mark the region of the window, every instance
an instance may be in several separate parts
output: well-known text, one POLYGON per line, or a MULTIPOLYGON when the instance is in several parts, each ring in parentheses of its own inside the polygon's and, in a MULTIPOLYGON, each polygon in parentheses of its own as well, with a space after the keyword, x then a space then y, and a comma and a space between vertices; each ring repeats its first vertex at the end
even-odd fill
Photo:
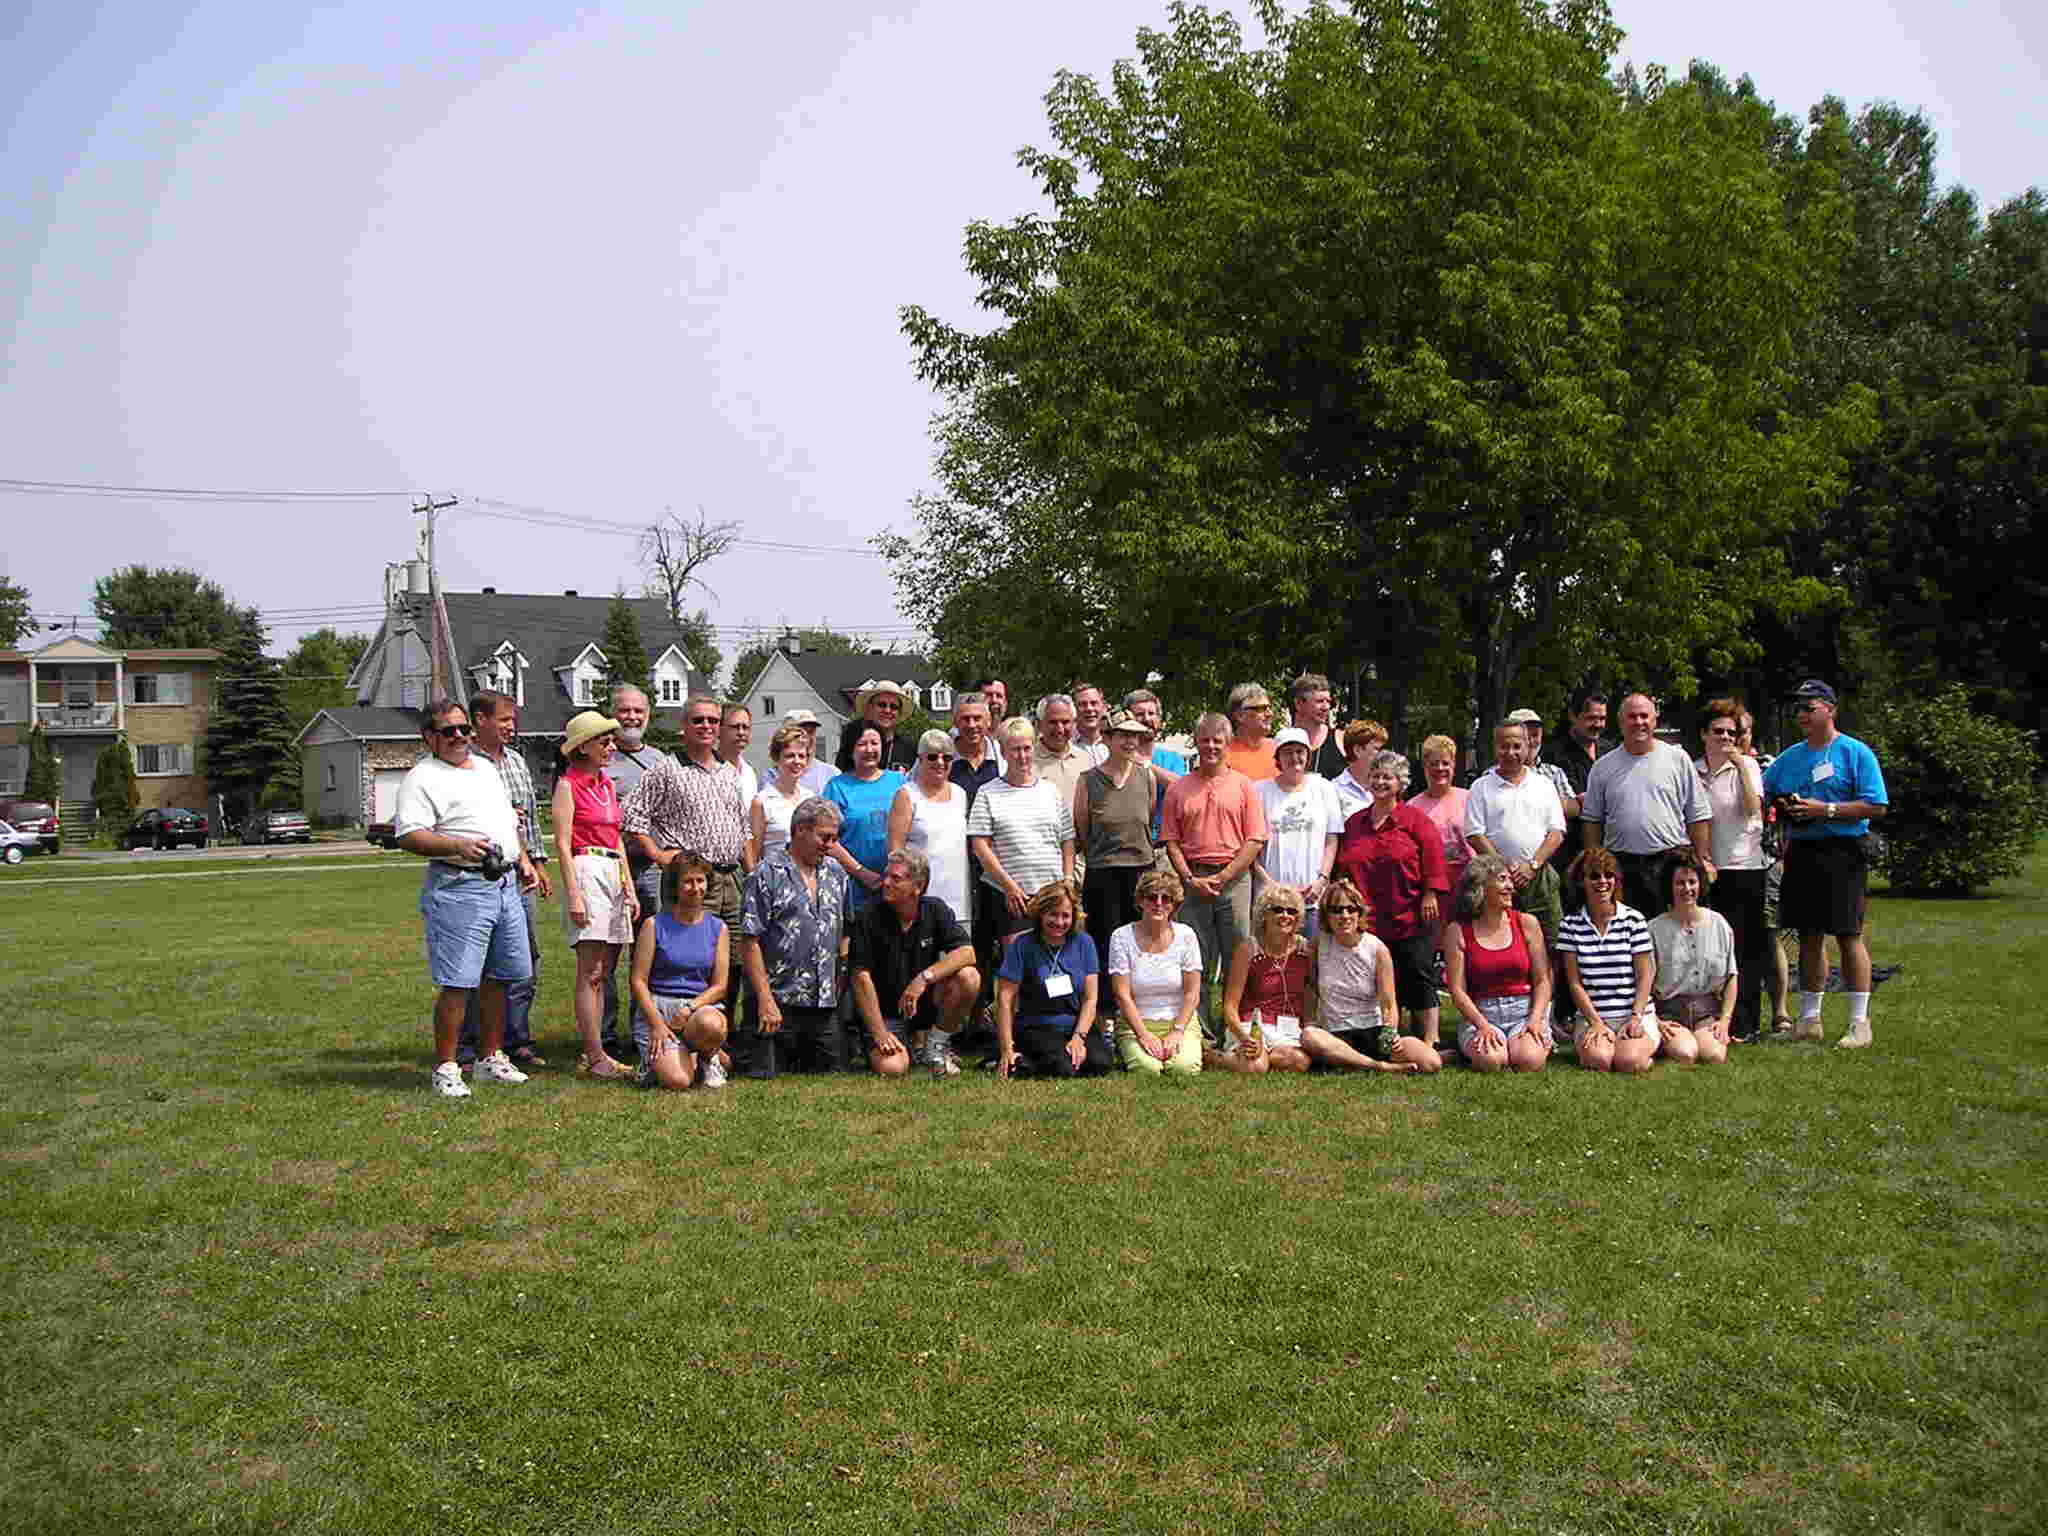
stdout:
POLYGON ((952 708, 952 691, 949 685, 942 683, 934 683, 929 692, 930 709, 935 714, 948 714, 952 708))
POLYGON ((659 702, 664 705, 680 705, 683 701, 683 691, 681 679, 671 676, 663 676, 658 682, 659 702))
POLYGON ((912 709, 920 708, 922 704, 922 698, 919 686, 912 680, 904 685, 908 703, 912 709))
POLYGON ((325 789, 332 791, 338 788, 338 774, 336 764, 331 761, 325 765, 325 789))
POLYGON ((137 776, 172 776, 189 774, 192 770, 192 747, 188 744, 143 744, 136 748, 137 776))
POLYGON ((774 720, 777 714, 776 702, 773 695, 763 695, 761 699, 761 708, 760 713, 764 720, 774 720))
POLYGON ((587 675, 579 675, 577 679, 577 687, 576 698, 578 703, 586 706, 594 704, 594 680, 587 675))
POLYGON ((129 702, 140 705, 155 704, 189 704, 191 700, 191 677, 189 673, 137 673, 128 673, 129 687, 129 702))

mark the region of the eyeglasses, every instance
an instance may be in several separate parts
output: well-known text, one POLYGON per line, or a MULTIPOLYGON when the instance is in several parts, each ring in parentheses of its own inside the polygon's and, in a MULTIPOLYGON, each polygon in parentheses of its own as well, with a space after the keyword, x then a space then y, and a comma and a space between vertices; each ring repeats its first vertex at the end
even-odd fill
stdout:
POLYGON ((871 708, 897 711, 901 709, 901 702, 888 698, 881 698, 871 701, 871 708))
POLYGON ((923 754, 923 759, 928 762, 940 763, 953 761, 953 754, 945 752, 928 752, 923 754))
POLYGON ((474 728, 469 724, 449 724, 433 727, 433 734, 448 740, 471 738, 475 735, 474 728))
POLYGON ((687 723, 694 726, 701 725, 709 725, 716 726, 721 723, 720 717, 714 716, 699 716, 690 718, 687 723))
POLYGON ((1584 882, 1588 884, 1609 884, 1616 883, 1619 879, 1618 875, 1610 873, 1595 873, 1584 876, 1584 882))
POLYGON ((1322 908, 1325 914, 1333 917, 1344 915, 1357 915, 1362 913, 1363 909, 1359 906, 1351 904, 1338 904, 1322 908))
POLYGON ((1140 894, 1138 899, 1141 904, 1149 904, 1156 903, 1173 904, 1174 898, 1170 893, 1161 891, 1153 891, 1140 894))

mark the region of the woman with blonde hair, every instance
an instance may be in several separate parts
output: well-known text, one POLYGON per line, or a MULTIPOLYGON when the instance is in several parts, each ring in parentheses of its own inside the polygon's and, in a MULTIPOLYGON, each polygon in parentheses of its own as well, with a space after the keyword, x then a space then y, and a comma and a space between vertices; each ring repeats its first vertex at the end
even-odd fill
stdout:
POLYGON ((811 747, 815 730, 801 725, 784 725, 773 734, 768 748, 773 777, 761 785, 749 807, 749 867, 758 867, 762 859, 787 845, 791 818, 796 807, 813 792, 802 782, 811 765, 811 747))
POLYGON ((630 1078, 630 1070, 604 1052, 600 1035, 604 982, 613 969, 620 948, 631 942, 639 911, 632 882, 627 877, 620 801, 605 766, 614 754, 619 723, 596 711, 583 711, 568 721, 560 751, 567 764, 556 780, 551 804, 557 860, 564 873, 564 922, 577 962, 571 1004, 582 1047, 581 1067, 595 1078, 610 1080, 630 1078))
POLYGON ((1263 889, 1254 906, 1251 937, 1237 945, 1225 979, 1222 1003, 1223 1037, 1229 1049, 1206 1049, 1204 1065, 1251 1075, 1271 1070, 1307 1072, 1311 1061, 1302 1046, 1302 1024, 1308 1016, 1310 952, 1300 935, 1305 905, 1299 888, 1274 882, 1263 889))
POLYGON ((1314 1007, 1314 1022, 1303 1027, 1302 1046, 1316 1063, 1339 1069, 1428 1074, 1440 1071, 1443 1062, 1437 1049, 1399 1031, 1393 960, 1386 946, 1367 929, 1370 909, 1356 884, 1341 877, 1331 880, 1321 903, 1319 931, 1312 955, 1310 986, 1314 1007))
POLYGON ((910 847, 924 855, 930 873, 925 894, 946 904, 958 922, 969 925, 974 917, 969 901, 970 862, 967 837, 967 792, 950 779, 956 748, 950 733, 936 728, 924 731, 917 744, 917 761, 911 777, 893 796, 887 826, 887 843, 890 854, 910 847))
POLYGON ((1116 1041, 1119 1056, 1126 1069, 1157 1075, 1164 1072, 1190 1076, 1202 1070, 1202 1034, 1196 1023, 1203 971, 1199 942, 1192 928, 1173 920, 1185 890, 1172 871, 1155 869, 1138 878, 1135 893, 1140 918, 1117 929, 1111 937, 1107 965, 1109 987, 1117 1018, 1116 1041))
POLYGON ((1006 946, 997 973, 998 1070, 1001 1076, 1070 1077, 1106 1073, 1113 1060, 1109 1044, 1097 1026, 1099 963, 1093 942, 1083 927, 1085 915, 1077 882, 1065 877, 1040 888, 1025 906, 1032 926, 1006 946))

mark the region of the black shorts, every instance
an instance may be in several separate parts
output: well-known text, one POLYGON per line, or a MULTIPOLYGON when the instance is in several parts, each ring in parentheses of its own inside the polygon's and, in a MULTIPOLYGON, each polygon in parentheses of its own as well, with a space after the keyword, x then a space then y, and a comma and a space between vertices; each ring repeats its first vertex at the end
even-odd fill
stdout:
POLYGON ((1333 1038, 1371 1060, 1385 1062, 1393 1060, 1393 1048, 1399 1037, 1399 1030, 1389 1024, 1362 1029, 1331 1031, 1333 1038))
POLYGON ((1428 932, 1405 938, 1384 940, 1394 962, 1395 993, 1398 1006, 1406 1011, 1438 1007, 1440 1002, 1437 986, 1436 952, 1434 936, 1428 932))
POLYGON ((1785 869, 1779 901, 1780 927, 1805 935, 1856 936, 1862 932, 1867 892, 1867 865, 1859 837, 1832 836, 1821 838, 1788 840, 1785 851, 1785 869))

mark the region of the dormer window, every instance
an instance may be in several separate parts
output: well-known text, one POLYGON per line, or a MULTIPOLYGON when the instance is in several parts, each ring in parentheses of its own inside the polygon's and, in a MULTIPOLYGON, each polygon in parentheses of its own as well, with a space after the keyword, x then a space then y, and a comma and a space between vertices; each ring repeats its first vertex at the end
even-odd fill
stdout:
POLYGON ((942 682, 931 685, 929 696, 930 711, 936 715, 950 714, 953 706, 953 694, 950 686, 942 682))

